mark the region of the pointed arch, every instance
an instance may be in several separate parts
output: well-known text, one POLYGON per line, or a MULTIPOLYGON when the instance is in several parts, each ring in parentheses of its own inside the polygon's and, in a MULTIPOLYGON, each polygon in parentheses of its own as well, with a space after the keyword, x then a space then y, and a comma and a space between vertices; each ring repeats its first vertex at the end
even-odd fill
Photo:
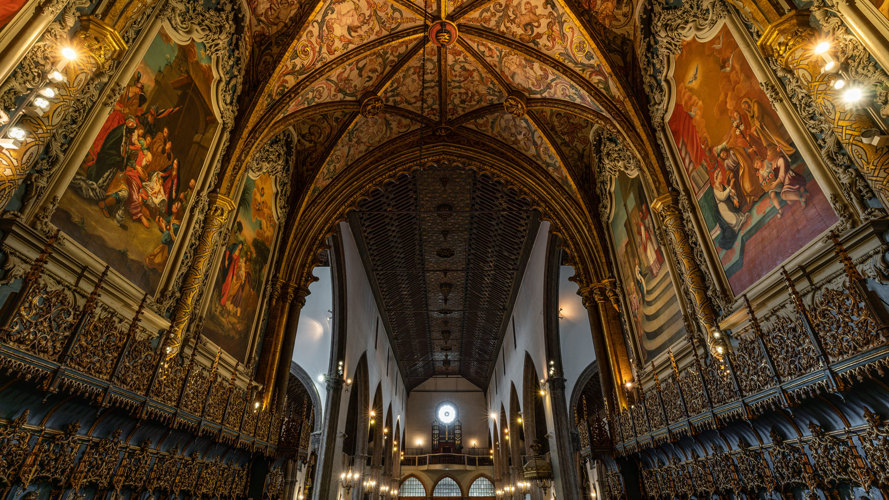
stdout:
POLYGON ((459 482, 455 477, 449 474, 445 474, 436 482, 432 490, 432 497, 436 498, 461 497, 465 495, 459 482))

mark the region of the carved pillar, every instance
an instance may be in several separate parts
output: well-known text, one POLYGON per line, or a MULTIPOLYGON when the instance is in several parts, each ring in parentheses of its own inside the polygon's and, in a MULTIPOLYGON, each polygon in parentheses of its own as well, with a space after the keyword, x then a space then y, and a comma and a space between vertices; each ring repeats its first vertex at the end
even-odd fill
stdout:
POLYGON ((682 219, 682 215, 675 194, 668 193, 660 196, 650 205, 660 216, 663 226, 668 234, 679 261, 684 279, 684 283, 691 295, 696 315, 707 334, 707 344, 711 353, 721 359, 725 349, 721 331, 718 325, 716 312, 707 292, 707 287, 703 272, 696 260, 682 219))
MULTIPOLYGON (((618 389, 622 383, 619 376, 619 371, 614 370, 614 357, 608 333, 610 323, 607 317, 608 313, 604 295, 595 292, 596 286, 582 286, 577 291, 590 319, 590 329, 593 335, 593 347, 600 358, 599 365, 599 381, 602 385, 602 392, 605 396, 606 407, 611 401, 611 395, 616 394, 620 406, 626 406, 626 399, 622 390, 618 389)), ((614 407, 607 410, 614 411, 614 407)))
MULTIPOLYGON (((868 113, 865 106, 848 105, 841 96, 846 90, 834 89, 834 82, 843 78, 839 73, 823 72, 825 61, 823 56, 815 53, 815 45, 820 42, 818 31, 809 25, 810 11, 797 11, 782 17, 768 26, 758 44, 765 55, 773 58, 785 69, 792 72, 806 85, 818 110, 831 124, 834 132, 859 170, 880 198, 884 206, 889 206, 889 148, 885 146, 879 147, 863 142, 861 135, 865 130, 881 128, 868 113)), ((866 88, 864 99, 868 99, 866 88)))
POLYGON ((862 7, 861 0, 840 0, 835 2, 831 0, 818 0, 811 10, 832 9, 840 13, 844 24, 854 33, 856 37, 874 58, 885 70, 889 71, 889 40, 874 22, 874 12, 864 10, 868 7, 862 7))
POLYGON ((169 331, 167 358, 171 358, 177 354, 180 348, 183 334, 192 316, 195 301, 199 289, 203 286, 205 274, 215 242, 217 235, 222 228, 226 227, 235 205, 231 199, 216 193, 211 193, 203 225, 191 264, 183 280, 178 301, 174 310, 169 331))
POLYGON ((24 55, 43 34, 47 27, 67 3, 67 0, 45 0, 38 2, 28 2, 17 15, 15 19, 4 27, 0 34, 0 82, 5 81, 13 71, 24 55))
POLYGON ((279 393, 279 404, 283 403, 283 395, 282 391, 286 391, 289 378, 289 371, 299 315, 309 293, 306 287, 297 286, 292 283, 283 281, 278 281, 273 284, 273 290, 269 300, 270 307, 267 331, 263 341, 261 356, 256 379, 263 384, 264 395, 263 399, 264 407, 268 407, 273 398, 275 392, 279 393))

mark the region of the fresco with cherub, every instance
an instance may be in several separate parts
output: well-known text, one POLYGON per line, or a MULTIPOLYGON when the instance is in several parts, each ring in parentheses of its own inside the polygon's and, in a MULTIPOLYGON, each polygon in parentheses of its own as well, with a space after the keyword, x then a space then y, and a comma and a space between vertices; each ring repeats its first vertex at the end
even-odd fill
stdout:
POLYGON ((177 44, 161 28, 100 130, 53 215, 53 223, 76 241, 142 289, 150 292, 156 289, 173 246, 179 236, 179 230, 218 127, 218 121, 212 110, 211 92, 213 77, 211 62, 202 43, 177 44))
POLYGON ((238 360, 244 362, 267 268, 277 226, 275 181, 273 177, 263 174, 255 178, 248 177, 239 201, 237 217, 227 244, 222 250, 222 254, 204 324, 204 335, 238 360))
POLYGON ((676 57, 673 75, 676 89, 675 102, 668 124, 679 152, 680 160, 732 291, 738 295, 822 233, 836 221, 836 216, 767 97, 729 29, 723 26, 709 41, 690 40, 684 43, 680 54, 676 57))

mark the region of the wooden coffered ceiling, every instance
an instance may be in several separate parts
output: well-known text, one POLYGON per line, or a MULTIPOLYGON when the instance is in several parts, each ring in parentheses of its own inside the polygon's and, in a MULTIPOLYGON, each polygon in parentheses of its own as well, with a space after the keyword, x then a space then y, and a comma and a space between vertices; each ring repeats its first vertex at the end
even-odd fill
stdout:
POLYGON ((457 167, 436 167, 402 176, 375 192, 350 214, 350 222, 358 244, 398 361, 409 389, 434 375, 459 374, 482 388, 487 384, 538 223, 537 215, 528 203, 498 181, 457 167))

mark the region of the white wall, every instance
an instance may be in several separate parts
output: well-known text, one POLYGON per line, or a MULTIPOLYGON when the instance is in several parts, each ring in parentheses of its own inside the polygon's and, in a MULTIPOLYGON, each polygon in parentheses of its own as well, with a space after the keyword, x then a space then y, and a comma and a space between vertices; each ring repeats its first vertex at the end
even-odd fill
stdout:
POLYGON ((545 377, 545 350, 543 328, 544 300, 544 279, 547 248, 550 224, 543 221, 539 227, 519 289, 511 316, 488 388, 488 411, 499 414, 502 405, 508 416, 511 412, 510 405, 510 394, 511 384, 515 384, 520 403, 523 395, 523 380, 525 357, 526 352, 530 355, 539 377, 545 377))
POLYGON ((596 358, 587 310, 583 306, 581 297, 577 295, 578 285, 568 279, 575 274, 574 267, 566 266, 561 266, 559 280, 559 304, 560 312, 559 329, 561 348, 563 377, 567 380, 565 393, 568 405, 579 376, 596 358))
POLYGON ((405 447, 411 449, 422 448, 422 453, 431 453, 431 426, 436 417, 436 411, 439 405, 446 401, 452 403, 457 410, 458 418, 462 422, 463 442, 464 449, 472 447, 472 442, 476 440, 478 448, 488 448, 488 413, 484 394, 481 389, 462 377, 450 376, 452 377, 433 377, 420 384, 410 392, 407 402, 406 438, 405 447), (423 444, 417 444, 418 438, 423 444))
MULTIPOLYGON (((361 356, 367 354, 368 382, 366 388, 368 395, 368 404, 372 404, 377 385, 381 385, 383 415, 378 415, 377 420, 381 426, 385 421, 385 412, 391 402, 392 408, 392 428, 400 420, 402 430, 404 425, 406 402, 404 383, 394 358, 390 360, 387 368, 387 358, 391 351, 388 339, 351 229, 347 223, 340 223, 342 242, 346 299, 346 342, 344 364, 344 377, 353 379, 361 356)), ((338 426, 335 457, 342 457, 342 438, 347 415, 349 398, 352 391, 360 390, 356 381, 350 386, 344 386, 338 419, 338 426)), ((345 467, 341 459, 335 463, 332 477, 337 479, 345 467)), ((369 412, 369 408, 359 408, 359 411, 369 412)))

